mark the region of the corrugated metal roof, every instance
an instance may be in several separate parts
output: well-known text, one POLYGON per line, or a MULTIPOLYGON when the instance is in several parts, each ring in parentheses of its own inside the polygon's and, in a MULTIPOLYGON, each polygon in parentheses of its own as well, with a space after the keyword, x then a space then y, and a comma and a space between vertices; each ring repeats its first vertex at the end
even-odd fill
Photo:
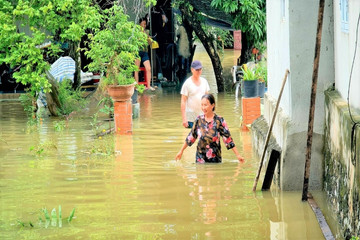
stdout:
POLYGON ((232 20, 231 16, 223 11, 215 9, 216 8, 211 7, 211 0, 189 0, 189 3, 193 5, 196 10, 200 12, 207 18, 206 23, 210 25, 222 28, 229 30, 233 30, 231 26, 232 24, 232 20))

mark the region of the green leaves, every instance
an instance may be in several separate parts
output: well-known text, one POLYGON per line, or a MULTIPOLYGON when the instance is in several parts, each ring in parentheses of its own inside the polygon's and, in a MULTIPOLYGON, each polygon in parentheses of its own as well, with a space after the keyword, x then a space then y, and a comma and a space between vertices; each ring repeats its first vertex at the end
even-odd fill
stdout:
POLYGON ((90 0, 50 0, 34 1, 26 0, 12 1, 9 0, 0 2, 0 63, 6 63, 14 67, 21 66, 20 71, 13 75, 17 82, 30 85, 33 93, 40 91, 42 89, 49 92, 50 86, 44 72, 50 68, 50 66, 43 57, 45 54, 51 56, 58 56, 60 49, 56 43, 52 42, 52 46, 46 49, 38 47, 47 41, 51 41, 55 37, 60 43, 70 41, 79 42, 86 30, 91 30, 98 29, 102 21, 101 13, 98 6, 90 0))
POLYGON ((211 6, 217 8, 217 9, 221 9, 228 13, 233 13, 238 10, 240 6, 239 1, 229 0, 214 0, 211 2, 211 6))
POLYGON ((108 9, 104 10, 104 28, 89 35, 90 43, 90 49, 84 53, 94 61, 87 66, 91 71, 102 72, 106 72, 107 77, 103 78, 101 82, 103 85, 114 84, 122 85, 134 83, 133 72, 138 70, 135 64, 135 59, 138 58, 138 50, 147 45, 147 35, 141 31, 140 26, 131 21, 128 20, 128 15, 125 14, 122 7, 116 4, 114 6, 108 9))
MULTIPOLYGON (((42 214, 38 217, 39 223, 38 221, 38 226, 48 228, 49 226, 54 227, 62 227, 62 214, 61 205, 59 205, 58 209, 58 213, 57 215, 56 208, 53 208, 50 214, 46 208, 41 209, 40 213, 42 214), (41 217, 44 216, 45 220, 41 217)), ((18 225, 22 227, 30 227, 32 228, 36 226, 30 221, 29 220, 27 225, 25 222, 27 221, 17 220, 18 225)), ((73 219, 75 214, 75 208, 73 208, 70 214, 66 219, 69 224, 73 219)))
POLYGON ((243 80, 246 81, 257 80, 257 77, 255 73, 255 70, 251 68, 248 68, 246 64, 244 64, 241 68, 241 69, 243 73, 243 80))
POLYGON ((266 38, 266 1, 264 0, 212 0, 211 6, 223 11, 232 15, 234 20, 233 25, 234 29, 239 29, 247 35, 249 41, 255 44, 258 42, 263 42, 266 38))
POLYGON ((74 216, 75 212, 75 208, 74 207, 72 211, 71 211, 70 215, 67 219, 68 222, 71 222, 74 216))

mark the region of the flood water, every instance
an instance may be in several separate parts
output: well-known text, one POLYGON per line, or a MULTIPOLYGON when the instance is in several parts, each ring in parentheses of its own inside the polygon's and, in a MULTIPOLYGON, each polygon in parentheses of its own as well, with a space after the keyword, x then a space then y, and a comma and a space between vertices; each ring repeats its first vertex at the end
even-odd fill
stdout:
MULTIPOLYGON (((93 109, 86 109, 83 115, 77 114, 68 122, 63 130, 57 131, 55 127, 60 119, 44 118, 37 127, 28 127, 26 117, 19 102, 15 101, 0 101, 0 239, 272 239, 324 239, 315 216, 308 203, 301 202, 301 192, 282 192, 274 188, 270 192, 251 191, 259 160, 252 150, 250 133, 241 131, 241 101, 235 98, 233 93, 221 93, 216 96, 217 104, 216 112, 226 119, 238 149, 246 159, 244 163, 239 163, 231 150, 227 151, 223 144, 223 164, 195 164, 195 146, 186 149, 181 161, 175 162, 174 158, 188 133, 181 125, 180 102, 179 89, 159 89, 153 94, 145 94, 140 97, 140 117, 133 122, 133 136, 118 136, 110 135, 96 138, 91 124, 93 109), (61 204, 62 220, 60 227, 57 218, 49 224, 41 209, 46 208, 50 213, 53 208, 58 212, 61 204), (69 224, 66 219, 75 207, 75 216, 69 224), (106 154, 108 149, 115 154, 106 154)), ((208 61, 205 56, 195 55, 204 62, 204 74, 213 87, 214 80, 210 73, 206 72, 208 61)), ((233 51, 227 51, 228 62, 227 71, 233 64, 233 51)), ((261 188, 261 180, 257 188, 261 188)))

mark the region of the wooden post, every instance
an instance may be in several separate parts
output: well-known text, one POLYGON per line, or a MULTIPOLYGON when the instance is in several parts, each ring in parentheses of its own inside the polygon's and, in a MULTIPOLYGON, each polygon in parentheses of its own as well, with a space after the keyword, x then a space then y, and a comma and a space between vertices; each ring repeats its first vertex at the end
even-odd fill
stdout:
POLYGON ((267 147, 268 143, 270 139, 271 133, 273 127, 277 112, 280 101, 282 94, 286 81, 289 71, 287 68, 282 84, 282 85, 278 98, 271 122, 267 135, 263 151, 256 177, 255 178, 253 187, 253 191, 257 191, 256 190, 257 183, 259 178, 263 163, 267 147))
POLYGON ((309 120, 308 125, 307 142, 307 146, 305 164, 304 180, 303 187, 302 197, 302 201, 307 201, 308 197, 308 189, 310 172, 311 158, 312 137, 313 133, 314 114, 315 110, 315 105, 317 85, 318 73, 319 64, 320 56, 321 41, 322 33, 322 28, 324 8, 324 4, 325 0, 320 0, 319 5, 318 19, 317 30, 316 40, 315 53, 313 68, 312 82, 311 95, 310 103, 309 120))

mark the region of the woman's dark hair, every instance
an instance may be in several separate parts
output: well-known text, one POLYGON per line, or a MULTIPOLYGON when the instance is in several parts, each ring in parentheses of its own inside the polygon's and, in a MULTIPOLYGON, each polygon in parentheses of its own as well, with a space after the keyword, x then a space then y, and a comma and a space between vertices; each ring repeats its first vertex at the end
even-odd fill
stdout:
POLYGON ((139 24, 143 21, 145 21, 147 24, 147 17, 143 17, 139 19, 139 24))
MULTIPOLYGON (((207 98, 206 99, 210 102, 211 106, 213 103, 215 105, 215 99, 213 95, 211 94, 207 94, 203 95, 201 99, 207 98)), ((214 106, 212 110, 215 111, 215 106, 214 106)))

